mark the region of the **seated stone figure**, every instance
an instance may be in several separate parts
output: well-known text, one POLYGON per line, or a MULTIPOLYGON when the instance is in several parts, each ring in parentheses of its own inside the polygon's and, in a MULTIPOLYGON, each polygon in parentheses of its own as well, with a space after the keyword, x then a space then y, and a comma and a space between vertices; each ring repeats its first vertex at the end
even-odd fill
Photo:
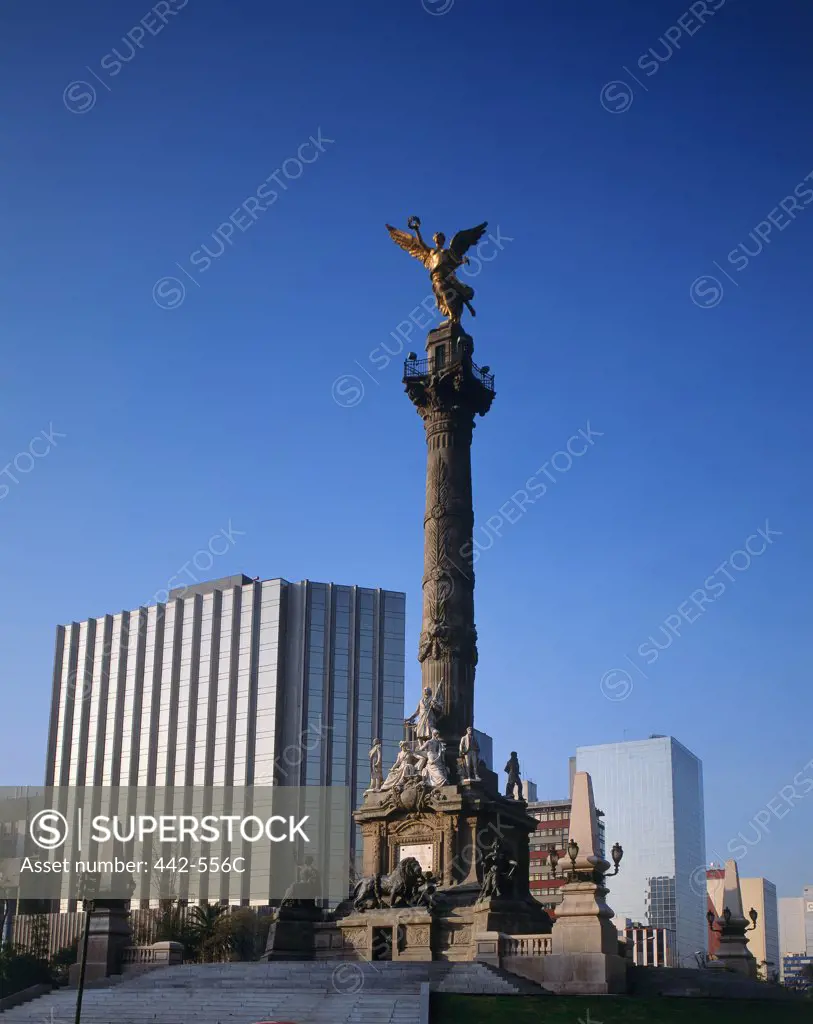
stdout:
POLYGON ((395 788, 400 788, 409 778, 418 776, 419 772, 416 766, 414 757, 406 741, 401 741, 399 752, 395 761, 380 789, 383 791, 395 788))
POLYGON ((445 762, 446 745, 442 742, 438 729, 433 729, 432 737, 417 748, 420 758, 419 771, 426 785, 432 788, 447 785, 449 780, 448 771, 445 762))
POLYGON ((297 879, 288 888, 280 904, 280 908, 298 906, 306 904, 314 904, 319 891, 320 874, 314 866, 312 856, 308 855, 304 860, 304 864, 297 867, 297 879))

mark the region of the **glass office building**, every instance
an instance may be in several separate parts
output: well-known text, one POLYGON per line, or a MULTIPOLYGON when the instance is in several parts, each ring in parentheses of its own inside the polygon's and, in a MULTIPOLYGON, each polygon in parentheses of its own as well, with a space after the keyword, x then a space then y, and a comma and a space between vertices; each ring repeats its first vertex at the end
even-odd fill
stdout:
POLYGON ((490 735, 475 728, 473 731, 479 746, 479 760, 484 763, 486 767, 489 771, 493 771, 493 739, 490 735))
POLYGON ((596 804, 603 809, 607 843, 620 842, 625 851, 619 874, 610 880, 608 901, 617 918, 671 931, 675 936, 674 963, 706 948, 706 899, 704 887, 696 884, 696 874, 705 866, 705 837, 702 762, 673 737, 653 736, 646 740, 577 748, 576 769, 591 773, 596 804))
MULTIPOLYGON (((404 727, 405 594, 399 592, 310 582, 260 581, 239 575, 172 591, 166 602, 57 627, 57 633, 45 785, 154 786, 238 786, 243 785, 348 786, 356 806, 370 782, 368 752, 375 737, 382 739, 385 767, 393 764, 404 727)), ((351 864, 361 841, 356 829, 351 828, 351 864)))

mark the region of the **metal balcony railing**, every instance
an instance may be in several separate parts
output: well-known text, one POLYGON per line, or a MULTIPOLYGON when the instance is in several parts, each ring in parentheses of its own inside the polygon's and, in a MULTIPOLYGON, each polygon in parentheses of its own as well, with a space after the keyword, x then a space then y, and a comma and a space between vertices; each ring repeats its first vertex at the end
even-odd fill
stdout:
MULTIPOLYGON (((449 369, 463 362, 462 358, 437 367, 433 359, 425 358, 423 359, 406 360, 404 366, 404 380, 417 379, 428 376, 432 373, 449 369)), ((490 391, 494 392, 494 374, 485 371, 475 364, 470 362, 472 373, 479 382, 490 391)))

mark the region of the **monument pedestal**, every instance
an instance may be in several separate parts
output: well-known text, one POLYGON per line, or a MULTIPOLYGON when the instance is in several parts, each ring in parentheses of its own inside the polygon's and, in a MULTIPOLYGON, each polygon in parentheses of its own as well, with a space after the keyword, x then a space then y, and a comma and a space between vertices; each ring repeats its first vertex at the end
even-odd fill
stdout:
POLYGON ((315 943, 316 956, 376 961, 381 960, 422 961, 443 960, 457 962, 469 962, 478 959, 478 936, 487 931, 514 934, 548 934, 551 926, 550 919, 539 905, 509 900, 489 900, 479 904, 475 903, 477 892, 469 890, 469 903, 455 907, 449 905, 459 893, 454 889, 438 893, 444 904, 430 911, 422 908, 402 907, 377 909, 349 915, 336 922, 335 926, 342 938, 336 943, 325 929, 315 943))
POLYGON ((429 961, 433 959, 432 940, 433 921, 429 911, 421 908, 403 907, 373 910, 350 915, 337 922, 342 938, 342 955, 347 958, 374 961, 398 960, 405 961, 429 961))
POLYGON ((546 990, 555 994, 598 995, 627 993, 627 968, 626 961, 618 955, 606 954, 587 952, 553 955, 542 958, 542 977, 538 980, 546 990))
POLYGON ((280 907, 276 912, 270 925, 263 960, 281 960, 312 959, 315 945, 315 925, 324 920, 324 912, 313 903, 309 903, 280 907))
POLYGON ((757 977, 757 964, 755 958, 748 948, 748 941, 745 935, 747 922, 743 919, 739 922, 735 922, 733 918, 726 930, 720 935, 719 946, 716 954, 718 962, 728 969, 753 979, 757 977))
POLYGON ((528 835, 536 829, 537 820, 528 814, 525 802, 508 799, 489 789, 484 781, 427 788, 419 778, 398 789, 366 791, 362 806, 353 813, 364 838, 363 875, 390 874, 405 857, 414 857, 425 871, 431 871, 440 887, 474 886, 478 893, 482 875, 480 858, 485 847, 498 838, 504 843, 517 864, 516 874, 522 888, 513 895, 521 900, 532 899, 528 887, 529 856, 528 835))
MULTIPOLYGON (((97 906, 90 918, 90 924, 85 973, 85 985, 122 972, 123 949, 131 944, 132 936, 129 910, 124 908, 124 901, 110 901, 109 905, 97 906)), ((78 961, 69 968, 69 984, 73 987, 77 987, 81 968, 83 941, 80 935, 78 950, 78 961)))
MULTIPOLYGON (((526 803, 499 796, 493 775, 488 780, 429 788, 420 780, 410 781, 402 788, 366 792, 362 806, 354 814, 364 838, 363 873, 369 879, 389 877, 407 857, 416 859, 424 872, 430 872, 438 887, 430 906, 377 908, 359 900, 354 913, 335 922, 342 935, 342 956, 422 960, 440 959, 467 961, 476 959, 476 935, 487 930, 516 934, 548 934, 553 922, 528 889, 529 852, 528 835, 536 828, 536 820, 527 813, 526 803), (502 882, 502 892, 479 899, 483 888, 484 858, 497 839, 507 861, 514 865, 511 883, 502 882)), ((331 942, 323 938, 327 950, 331 942)), ((377 902, 370 896, 366 903, 377 902)))
POLYGON ((618 931, 613 922, 614 913, 604 900, 609 889, 592 881, 576 881, 567 883, 564 887, 562 903, 557 907, 554 937, 554 953, 564 953, 598 952, 618 955, 618 931))
POLYGON ((603 881, 610 864, 599 853, 598 826, 590 776, 584 772, 577 772, 574 778, 570 827, 570 838, 578 845, 578 851, 569 871, 568 880, 563 888, 563 899, 556 912, 556 920, 552 935, 552 954, 543 958, 543 972, 542 983, 548 991, 567 994, 604 994, 626 992, 626 960, 619 953, 618 932, 612 921, 614 914, 605 901, 608 890, 603 881))
POLYGON ((627 990, 626 961, 619 953, 618 931, 612 922, 613 912, 606 903, 604 898, 608 891, 603 885, 590 881, 576 881, 565 884, 563 900, 557 910, 556 922, 552 934, 552 955, 543 958, 543 986, 552 992, 567 994, 599 994, 622 993, 627 990))

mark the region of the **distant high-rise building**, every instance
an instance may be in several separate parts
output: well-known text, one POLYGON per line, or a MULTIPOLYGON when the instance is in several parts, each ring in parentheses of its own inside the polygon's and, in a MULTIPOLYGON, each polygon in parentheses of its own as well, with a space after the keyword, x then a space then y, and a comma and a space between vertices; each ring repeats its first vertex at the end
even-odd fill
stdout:
POLYGON ((607 840, 623 845, 624 855, 619 874, 612 879, 608 901, 619 920, 627 919, 670 931, 675 937, 674 964, 706 948, 706 896, 703 884, 697 885, 697 871, 705 865, 705 836, 702 761, 671 736, 652 736, 648 739, 577 748, 575 769, 591 773, 596 804, 603 809, 607 840))
POLYGON ((523 779, 522 784, 522 793, 523 797, 527 802, 532 803, 537 802, 537 783, 528 779, 523 779))
POLYGON ((813 959, 813 946, 809 945, 806 936, 806 928, 813 915, 813 907, 810 895, 813 891, 813 885, 803 889, 806 896, 779 898, 778 903, 779 943, 781 962, 781 975, 783 983, 799 987, 804 980, 802 975, 803 967, 813 959))
POLYGON ((779 940, 781 954, 806 954, 807 950, 805 934, 805 900, 801 897, 783 897, 778 899, 779 940))
POLYGON ((477 729, 473 730, 479 746, 479 760, 483 762, 488 770, 493 771, 493 738, 488 734, 477 729))
MULTIPOLYGON (((386 590, 277 579, 261 581, 238 575, 172 591, 167 602, 58 626, 45 785, 150 786, 239 786, 244 785, 347 786, 356 807, 370 781, 368 754, 374 738, 381 737, 385 769, 394 762, 403 732, 404 704, 405 594, 386 590)), ((351 862, 361 838, 351 829, 351 862)))

